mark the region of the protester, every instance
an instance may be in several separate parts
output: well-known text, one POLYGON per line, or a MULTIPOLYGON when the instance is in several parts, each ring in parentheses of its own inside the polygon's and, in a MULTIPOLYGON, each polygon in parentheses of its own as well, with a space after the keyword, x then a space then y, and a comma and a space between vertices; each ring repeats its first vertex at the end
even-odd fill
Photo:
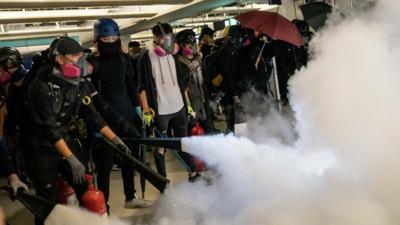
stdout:
MULTIPOLYGON (((119 28, 117 24, 114 20, 107 18, 103 18, 96 21, 94 25, 94 37, 97 54, 87 60, 93 65, 93 72, 90 79, 105 102, 107 102, 114 111, 119 113, 123 120, 122 122, 114 122, 116 119, 103 114, 104 119, 119 136, 130 137, 138 137, 138 133, 134 127, 141 127, 135 124, 135 111, 141 114, 136 90, 137 83, 137 79, 129 56, 122 52, 119 28)), ((121 169, 123 181, 125 198, 125 207, 130 208, 147 207, 153 203, 140 198, 136 193, 133 176, 133 163, 127 159, 123 159, 121 163, 121 169)), ((109 186, 111 171, 114 160, 112 149, 105 147, 100 149, 96 154, 98 169, 98 188, 104 192, 107 202, 109 197, 109 186)), ((135 157, 138 157, 138 145, 130 145, 135 157)))
MULTIPOLYGON (((31 119, 28 124, 25 138, 26 144, 33 153, 31 172, 37 195, 53 202, 57 202, 57 177, 60 172, 65 180, 73 186, 79 200, 86 189, 86 185, 84 184, 85 166, 83 165, 80 152, 73 148, 71 141, 70 133, 71 125, 80 113, 89 125, 100 131, 101 134, 125 152, 129 152, 128 148, 114 132, 108 127, 94 107, 91 97, 89 88, 84 80, 81 76, 83 70, 87 65, 83 56, 84 48, 79 43, 72 39, 65 37, 58 42, 53 55, 52 64, 53 66, 37 75, 30 87, 28 94, 28 103, 31 119)), ((39 218, 35 218, 35 223, 40 224, 44 223, 39 218)))
MULTIPOLYGON (((159 23, 152 28, 154 43, 142 56, 138 62, 140 99, 142 104, 144 116, 148 117, 150 114, 150 121, 154 115, 154 123, 157 136, 167 136, 169 126, 172 130, 175 137, 183 137, 187 136, 187 113, 194 113, 188 96, 187 89, 179 62, 176 55, 180 47, 175 43, 172 28, 168 23, 159 23)), ((189 180, 192 181, 201 175, 196 171, 192 161, 192 157, 187 153, 180 151, 178 154, 182 159, 189 173, 189 180)), ((167 176, 165 165, 165 149, 161 148, 154 152, 155 159, 158 172, 164 176, 167 176)))

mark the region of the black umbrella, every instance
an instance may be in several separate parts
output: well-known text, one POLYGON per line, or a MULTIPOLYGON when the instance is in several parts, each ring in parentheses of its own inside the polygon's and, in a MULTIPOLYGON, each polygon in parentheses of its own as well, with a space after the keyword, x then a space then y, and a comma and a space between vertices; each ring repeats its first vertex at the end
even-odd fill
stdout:
POLYGON ((302 10, 304 20, 316 31, 324 25, 327 18, 327 15, 332 12, 332 7, 329 5, 323 2, 312 2, 307 4, 300 6, 301 12, 302 10))
POLYGON ((12 189, 10 187, 4 186, 5 187, 0 187, 0 189, 8 191, 12 197, 12 199, 16 199, 20 201, 29 211, 41 220, 44 221, 52 211, 56 205, 57 204, 48 200, 21 190, 18 190, 18 192, 16 196, 14 198, 12 189))

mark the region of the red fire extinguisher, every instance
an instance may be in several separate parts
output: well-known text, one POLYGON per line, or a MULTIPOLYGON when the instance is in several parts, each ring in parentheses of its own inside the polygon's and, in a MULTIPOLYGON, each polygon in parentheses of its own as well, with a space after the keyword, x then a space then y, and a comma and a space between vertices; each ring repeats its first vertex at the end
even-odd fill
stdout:
POLYGON ((98 214, 103 217, 107 218, 107 211, 104 194, 94 186, 93 181, 93 177, 90 175, 85 175, 85 179, 86 179, 88 185, 88 189, 87 190, 81 198, 81 202, 83 207, 87 209, 89 211, 98 214))
MULTIPOLYGON (((195 166, 196 171, 199 172, 205 171, 206 167, 206 165, 204 161, 198 158, 193 156, 193 162, 195 166)), ((191 132, 191 136, 203 136, 205 134, 204 130, 198 122, 196 122, 195 126, 192 127, 191 132)))
POLYGON ((196 122, 195 126, 192 127, 191 131, 191 135, 194 136, 203 136, 205 134, 204 130, 198 122, 196 122))
POLYGON ((59 177, 58 180, 58 201, 60 204, 69 205, 79 205, 75 192, 75 190, 61 177, 59 177))

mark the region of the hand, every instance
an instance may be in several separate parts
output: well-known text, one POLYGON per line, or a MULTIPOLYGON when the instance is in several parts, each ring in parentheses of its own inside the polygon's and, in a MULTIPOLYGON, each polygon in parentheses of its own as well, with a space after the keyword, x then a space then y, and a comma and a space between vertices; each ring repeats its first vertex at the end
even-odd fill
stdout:
POLYGON ((187 108, 188 114, 192 116, 194 119, 196 117, 196 113, 190 105, 188 105, 187 108))
POLYGON ((66 159, 69 164, 70 165, 73 177, 73 182, 76 184, 84 184, 85 182, 85 168, 83 164, 77 159, 75 155, 71 154, 73 155, 68 156, 66 159))
POLYGON ((126 154, 131 155, 131 151, 125 143, 117 136, 115 136, 115 138, 110 141, 113 143, 116 147, 117 145, 117 148, 126 154))
POLYGON ((140 106, 136 106, 138 107, 135 107, 135 112, 137 116, 141 118, 143 114, 142 111, 141 107, 140 106))
POLYGON ((146 126, 150 126, 154 118, 155 114, 154 110, 151 108, 147 108, 143 109, 143 120, 146 125, 146 126))
POLYGON ((10 187, 12 188, 13 193, 13 197, 16 197, 19 189, 21 189, 25 191, 28 191, 28 189, 27 185, 20 180, 16 174, 11 174, 8 178, 10 187))

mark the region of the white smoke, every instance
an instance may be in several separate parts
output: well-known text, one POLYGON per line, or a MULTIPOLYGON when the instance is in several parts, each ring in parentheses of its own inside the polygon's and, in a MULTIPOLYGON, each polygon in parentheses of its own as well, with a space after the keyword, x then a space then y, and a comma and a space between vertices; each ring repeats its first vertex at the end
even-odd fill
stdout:
MULTIPOLYGON (((331 25, 321 32, 310 45, 313 50, 313 59, 306 68, 298 72, 290 82, 291 102, 295 115, 297 139, 293 144, 273 140, 277 133, 271 129, 255 129, 257 138, 251 140, 245 137, 221 136, 186 139, 184 144, 193 153, 201 157, 218 172, 214 177, 212 186, 202 182, 181 184, 168 191, 161 199, 161 203, 154 220, 154 224, 167 225, 171 224, 182 225, 200 224, 211 225, 238 224, 261 225, 394 225, 400 223, 400 197, 400 183, 397 178, 400 171, 400 100, 400 75, 398 71, 400 51, 399 43, 400 35, 400 3, 396 0, 381 0, 374 9, 361 13, 355 13, 344 21, 332 20, 331 25), (259 131, 266 131, 264 141, 259 131)), ((268 120, 268 126, 291 124, 278 117, 268 120)))
POLYGON ((129 223, 119 220, 115 218, 106 218, 94 213, 85 210, 81 208, 69 206, 62 205, 58 204, 53 209, 47 217, 44 222, 45 225, 72 225, 70 224, 79 225, 91 225, 89 224, 98 225, 128 225, 129 223))

